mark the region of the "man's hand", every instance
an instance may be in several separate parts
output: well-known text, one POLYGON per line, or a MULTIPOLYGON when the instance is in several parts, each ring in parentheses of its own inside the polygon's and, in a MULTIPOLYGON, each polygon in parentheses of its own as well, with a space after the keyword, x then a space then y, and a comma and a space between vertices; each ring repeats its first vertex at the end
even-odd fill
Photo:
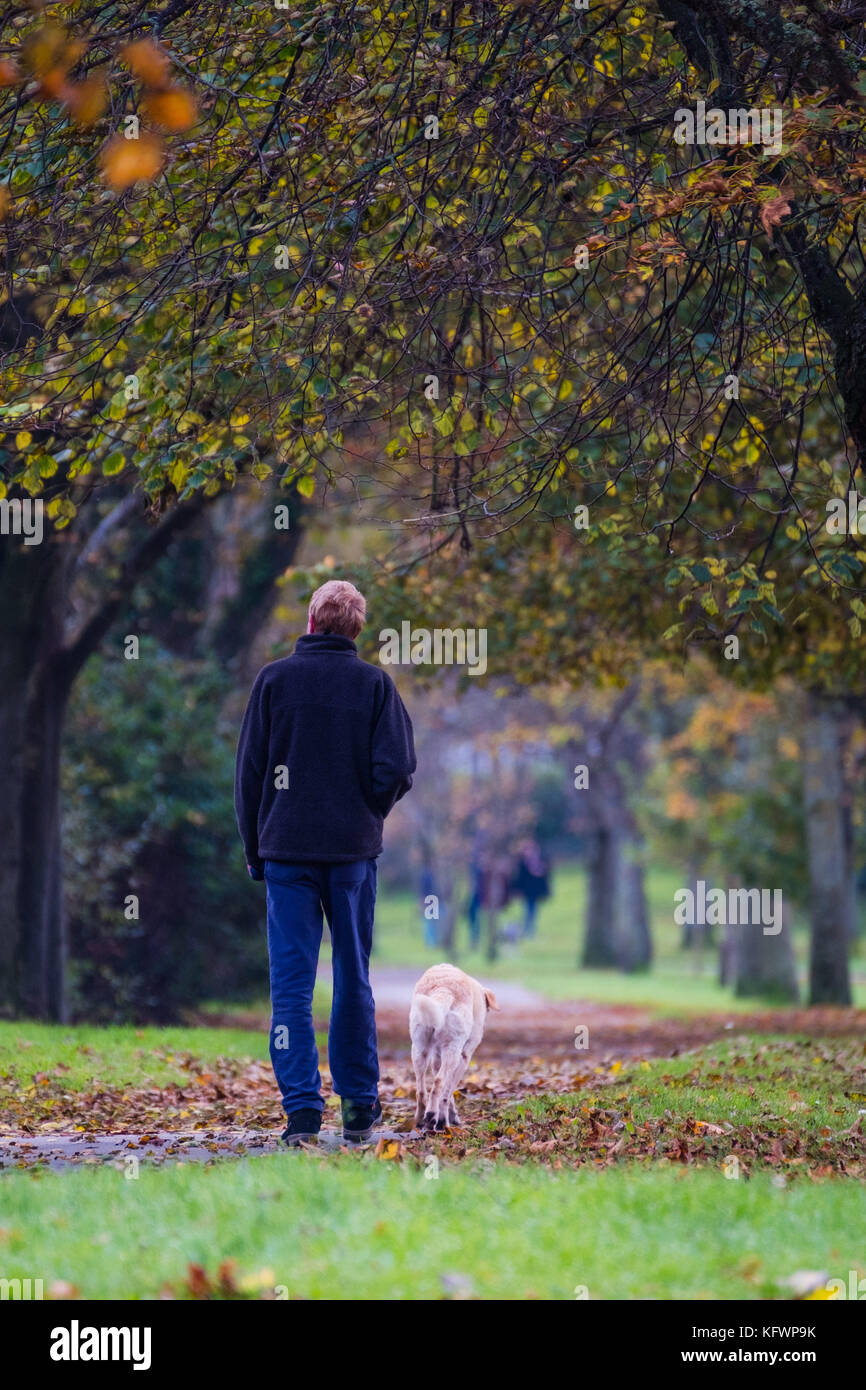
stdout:
POLYGON ((250 877, 256 881, 263 881, 264 877, 263 871, 249 864, 247 866, 250 877))

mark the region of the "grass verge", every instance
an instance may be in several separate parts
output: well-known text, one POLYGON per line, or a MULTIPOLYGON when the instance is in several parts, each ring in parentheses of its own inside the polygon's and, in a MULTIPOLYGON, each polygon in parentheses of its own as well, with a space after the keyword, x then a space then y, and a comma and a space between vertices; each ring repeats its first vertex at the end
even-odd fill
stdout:
POLYGON ((268 1033, 226 1028, 145 1028, 78 1025, 65 1026, 21 1021, 0 1021, 0 1096, 4 1087, 45 1085, 50 1078, 61 1078, 67 1090, 90 1090, 100 1086, 150 1085, 163 1086, 187 1082, 193 1065, 215 1065, 221 1057, 268 1061, 268 1033))
POLYGON ((142 1171, 135 1182, 108 1168, 57 1174, 10 1173, 0 1180, 0 1268, 5 1278, 42 1278, 54 1295, 128 1299, 191 1295, 348 1299, 573 1299, 582 1287, 591 1299, 725 1299, 791 1297, 784 1281, 800 1269, 819 1270, 846 1280, 851 1268, 863 1274, 866 1214, 859 1185, 831 1180, 779 1189, 764 1175, 749 1181, 728 1181, 718 1173, 634 1168, 553 1172, 537 1167, 452 1168, 443 1164, 435 1178, 411 1164, 376 1161, 371 1152, 326 1163, 304 1152, 215 1165, 142 1171))

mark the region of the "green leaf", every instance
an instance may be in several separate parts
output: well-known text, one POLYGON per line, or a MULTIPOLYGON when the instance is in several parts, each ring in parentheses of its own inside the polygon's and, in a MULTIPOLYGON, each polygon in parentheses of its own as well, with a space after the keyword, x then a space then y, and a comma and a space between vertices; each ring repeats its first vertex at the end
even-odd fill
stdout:
POLYGON ((784 626, 784 616, 775 605, 767 601, 762 601, 760 605, 763 611, 767 613, 771 618, 780 625, 784 626))

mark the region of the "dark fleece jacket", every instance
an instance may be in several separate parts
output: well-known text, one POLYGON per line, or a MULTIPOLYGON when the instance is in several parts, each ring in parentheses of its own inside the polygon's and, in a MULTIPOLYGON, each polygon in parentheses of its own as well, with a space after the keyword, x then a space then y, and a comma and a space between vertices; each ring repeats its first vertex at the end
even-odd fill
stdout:
POLYGON ((252 877, 262 877, 263 860, 341 864, 374 857, 381 854, 383 819, 411 786, 416 764, 411 721, 388 673, 358 658, 355 642, 345 636, 313 633, 298 638, 293 655, 263 667, 255 681, 242 724, 236 759, 235 804, 239 828, 252 877))

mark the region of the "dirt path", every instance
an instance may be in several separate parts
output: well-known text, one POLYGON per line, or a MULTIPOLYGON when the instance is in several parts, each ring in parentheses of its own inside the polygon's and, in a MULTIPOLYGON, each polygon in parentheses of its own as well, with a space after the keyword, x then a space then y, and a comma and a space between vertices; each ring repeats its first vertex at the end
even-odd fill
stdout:
MULTIPOLYGON (((379 967, 373 966, 371 970, 371 979, 378 1011, 401 1011, 407 1021, 413 990, 421 972, 415 968, 379 967)), ((484 980, 484 984, 494 989, 502 1010, 509 1012, 519 1010, 543 1011, 548 1002, 539 994, 515 982, 499 980, 484 980)))
MULTIPOLYGON (((478 1061, 497 1053, 504 1060, 530 1057, 570 1059, 583 1069, 630 1057, 670 1056, 732 1033, 802 1033, 816 1038, 866 1033, 866 1011, 851 1009, 795 1009, 721 1013, 678 1018, 661 1018, 646 1009, 628 1005, 611 1005, 583 1000, 553 1002, 515 982, 480 977, 482 983, 494 990, 501 1008, 488 1014, 484 1040, 477 1054, 478 1061)), ((371 976, 377 1008, 377 1024, 381 1060, 402 1063, 409 1055, 408 1017, 412 991, 420 973, 416 968, 372 967, 371 976)), ((207 1023, 266 1031, 270 1021, 262 1012, 242 1015, 207 1016, 207 1023)), ((317 1026, 326 1029, 327 1020, 317 1020, 317 1026)))
MULTIPOLYGON (((188 1059, 189 1081, 160 1088, 98 1088, 89 1092, 66 1091, 61 1074, 40 1086, 38 1099, 31 1094, 5 1096, 0 1131, 0 1168, 110 1164, 132 1177, 139 1163, 205 1162, 277 1150, 283 1119, 269 1065, 240 1059, 223 1059, 219 1067, 206 1069, 192 1056, 188 1059)), ((464 1085, 460 1107, 464 1124, 477 1132, 486 1123, 494 1128, 507 1105, 533 1095, 569 1093, 613 1084, 622 1061, 675 1055, 718 1038, 747 1033, 801 1033, 816 1037, 862 1035, 866 1029, 865 1011, 820 1009, 703 1016, 687 1019, 660 1019, 643 1010, 581 1001, 552 1003, 517 984, 490 980, 502 1008, 488 1015, 486 1033, 464 1085)), ((408 1011, 416 970, 377 969, 373 976, 380 1046, 381 1094, 387 1127, 374 1140, 413 1141, 414 1078, 410 1062, 408 1011)), ((330 1077, 323 1057, 322 1074, 326 1098, 325 1127, 317 1152, 322 1156, 341 1146, 338 1102, 330 1091, 330 1077)), ((205 1021, 267 1032, 269 1021, 265 1015, 231 1016, 221 1020, 209 1015, 205 1021)))

